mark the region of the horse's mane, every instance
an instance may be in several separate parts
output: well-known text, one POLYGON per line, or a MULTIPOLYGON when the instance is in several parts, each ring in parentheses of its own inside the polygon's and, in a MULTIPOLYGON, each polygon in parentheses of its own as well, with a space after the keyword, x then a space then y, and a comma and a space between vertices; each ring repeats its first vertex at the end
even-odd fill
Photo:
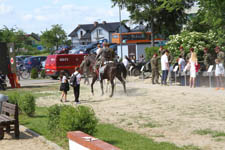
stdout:
POLYGON ((87 66, 90 66, 91 64, 95 64, 96 61, 95 57, 96 59, 96 55, 94 54, 89 54, 85 57, 84 61, 85 60, 87 66))

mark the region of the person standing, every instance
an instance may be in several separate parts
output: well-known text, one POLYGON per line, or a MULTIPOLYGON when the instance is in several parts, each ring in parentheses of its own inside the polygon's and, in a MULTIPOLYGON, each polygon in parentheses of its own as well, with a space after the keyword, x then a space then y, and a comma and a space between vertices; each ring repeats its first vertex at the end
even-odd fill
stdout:
POLYGON ((168 56, 169 54, 168 50, 165 50, 164 54, 161 56, 161 62, 162 76, 161 84, 163 85, 167 85, 167 79, 169 68, 168 56))
POLYGON ((124 57, 122 62, 127 70, 128 70, 129 64, 128 57, 126 56, 124 57))
POLYGON ((180 56, 184 59, 185 58, 185 54, 184 50, 182 46, 181 45, 179 49, 180 51, 180 56))
POLYGON ((80 92, 80 86, 81 76, 79 70, 80 72, 80 68, 78 66, 77 68, 76 66, 75 71, 72 75, 71 77, 74 76, 76 76, 75 85, 73 87, 74 94, 75 100, 75 104, 80 104, 79 98, 80 92))
POLYGON ((188 54, 186 55, 186 59, 185 57, 187 63, 189 63, 189 61, 191 57, 192 52, 194 52, 194 48, 190 48, 190 50, 188 54))
POLYGON ((215 72, 216 82, 216 86, 217 84, 216 90, 220 90, 218 89, 224 90, 224 87, 222 78, 224 75, 224 69, 223 65, 220 61, 219 59, 215 59, 216 67, 215 72))
POLYGON ((210 53, 208 53, 208 48, 204 48, 204 53, 203 57, 204 61, 203 60, 205 67, 206 72, 207 71, 211 63, 212 57, 210 53))
POLYGON ((144 63, 145 61, 145 60, 143 53, 140 57, 139 62, 140 63, 144 63))
POLYGON ((182 55, 180 55, 178 60, 179 72, 181 76, 180 75, 181 79, 180 77, 181 81, 181 86, 184 86, 185 84, 184 76, 181 75, 181 74, 184 70, 186 64, 184 58, 183 59, 182 55))
POLYGON ((63 102, 63 97, 64 99, 64 101, 67 102, 67 93, 69 90, 69 84, 66 76, 64 71, 61 71, 60 74, 60 83, 61 81, 60 87, 60 91, 62 91, 61 97, 60 101, 63 102))
POLYGON ((152 58, 151 61, 152 76, 152 84, 156 84, 154 83, 159 84, 158 80, 159 76, 158 63, 158 61, 157 54, 155 53, 152 58))
POLYGON ((196 67, 198 64, 197 56, 195 52, 192 52, 191 55, 191 57, 189 61, 190 69, 190 78, 189 85, 190 83, 190 88, 193 88, 191 87, 195 88, 195 84, 196 74, 196 67))
POLYGON ((219 59, 220 63, 222 63, 224 67, 224 58, 225 56, 223 51, 221 51, 219 46, 218 46, 214 49, 217 54, 217 59, 219 59))

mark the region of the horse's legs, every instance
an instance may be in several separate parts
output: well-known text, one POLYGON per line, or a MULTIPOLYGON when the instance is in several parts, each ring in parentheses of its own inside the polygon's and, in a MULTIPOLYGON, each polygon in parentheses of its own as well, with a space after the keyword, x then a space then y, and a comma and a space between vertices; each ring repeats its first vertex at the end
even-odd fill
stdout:
POLYGON ((91 91, 94 96, 94 93, 93 86, 95 82, 97 79, 97 75, 93 75, 91 86, 91 91))
POLYGON ((125 80, 120 76, 122 75, 118 76, 117 77, 123 85, 124 91, 126 93, 127 93, 126 90, 126 84, 125 80))
POLYGON ((102 95, 104 95, 103 84, 103 79, 101 79, 100 82, 102 93, 102 95))
POLYGON ((106 91, 104 92, 108 93, 109 87, 109 80, 107 80, 106 83, 106 91))
POLYGON ((111 97, 112 97, 114 93, 114 79, 113 78, 110 80, 111 84, 111 89, 112 87, 111 92, 110 98, 111 97))

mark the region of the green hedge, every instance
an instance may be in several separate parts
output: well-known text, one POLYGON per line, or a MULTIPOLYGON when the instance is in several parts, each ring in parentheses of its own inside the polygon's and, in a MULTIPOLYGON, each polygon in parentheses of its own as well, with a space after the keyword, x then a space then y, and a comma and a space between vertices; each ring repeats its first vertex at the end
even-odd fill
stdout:
MULTIPOLYGON (((158 54, 158 57, 160 55, 159 50, 160 47, 147 47, 146 49, 145 47, 146 59, 148 60, 153 57, 153 54, 156 53, 158 54)), ((167 49, 167 46, 162 47, 165 49, 167 49)))
POLYGON ((96 131, 96 126, 98 122, 98 121, 93 110, 90 108, 86 106, 79 106, 74 108, 73 106, 61 105, 52 105, 48 110, 48 129, 53 133, 60 136, 65 136, 68 131, 72 131, 79 130, 91 135, 93 135, 96 131))
POLYGON ((34 116, 33 115, 35 112, 35 107, 36 103, 35 105, 35 100, 34 96, 28 93, 23 95, 22 95, 19 100, 19 106, 23 113, 24 112, 26 115, 30 116, 34 116))
POLYGON ((10 92, 9 94, 8 92, 9 102, 9 103, 16 104, 17 102, 20 111, 21 111, 25 114, 29 116, 32 116, 35 112, 36 103, 35 105, 35 99, 33 95, 29 93, 22 93, 14 92, 10 92))
POLYGON ((46 77, 45 70, 41 70, 40 75, 43 79, 44 78, 46 77))
POLYGON ((32 68, 31 71, 31 78, 33 79, 37 79, 38 77, 38 69, 36 68, 32 68))

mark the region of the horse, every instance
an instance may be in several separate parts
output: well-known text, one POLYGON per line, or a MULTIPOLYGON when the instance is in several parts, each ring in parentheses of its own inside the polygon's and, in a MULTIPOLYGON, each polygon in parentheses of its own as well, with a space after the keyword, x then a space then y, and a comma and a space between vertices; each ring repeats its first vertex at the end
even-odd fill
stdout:
POLYGON ((123 63, 107 63, 105 66, 103 73, 98 73, 97 69, 94 69, 94 68, 96 64, 96 56, 93 54, 88 54, 84 59, 86 66, 86 67, 90 68, 90 71, 92 75, 91 91, 94 96, 94 91, 93 86, 97 79, 99 79, 100 81, 102 93, 102 95, 104 95, 103 84, 103 80, 106 79, 111 82, 111 92, 110 97, 112 97, 114 93, 114 85, 115 87, 114 81, 115 77, 122 83, 124 90, 125 94, 126 92, 126 84, 125 80, 127 75, 127 71, 123 63), (100 76, 100 79, 99 78, 100 76))

